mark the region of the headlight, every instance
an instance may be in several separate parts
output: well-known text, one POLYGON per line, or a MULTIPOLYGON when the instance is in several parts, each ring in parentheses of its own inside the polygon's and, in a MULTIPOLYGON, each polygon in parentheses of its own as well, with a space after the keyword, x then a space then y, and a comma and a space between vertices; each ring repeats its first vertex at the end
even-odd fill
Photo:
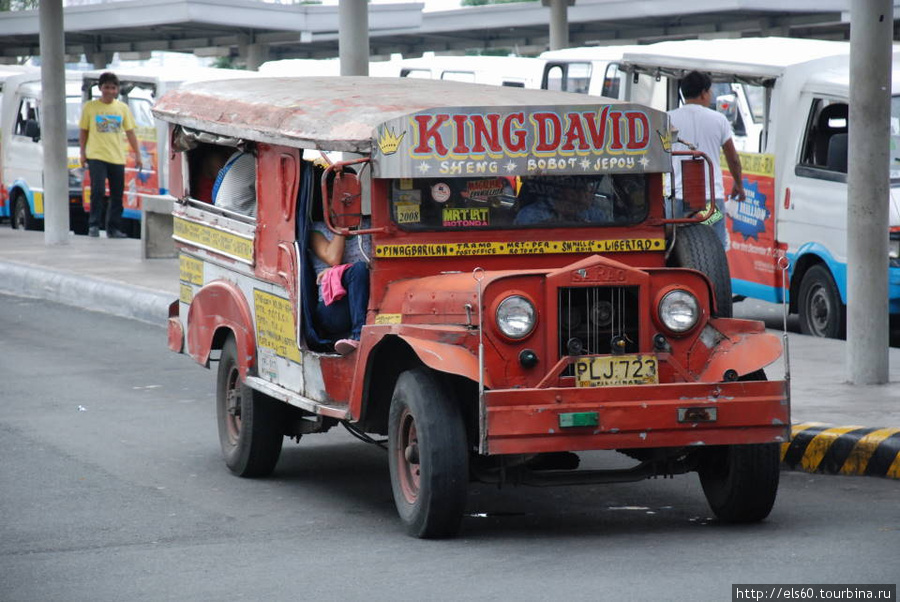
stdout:
POLYGON ((522 339, 533 331, 536 321, 536 311, 534 305, 525 296, 513 295, 503 300, 498 306, 496 312, 496 321, 500 331, 506 336, 512 339, 522 339))
POLYGON ((692 329, 698 322, 700 315, 699 302, 695 296, 685 290, 673 290, 666 294, 659 303, 658 311, 660 320, 665 327, 674 333, 683 333, 692 329))

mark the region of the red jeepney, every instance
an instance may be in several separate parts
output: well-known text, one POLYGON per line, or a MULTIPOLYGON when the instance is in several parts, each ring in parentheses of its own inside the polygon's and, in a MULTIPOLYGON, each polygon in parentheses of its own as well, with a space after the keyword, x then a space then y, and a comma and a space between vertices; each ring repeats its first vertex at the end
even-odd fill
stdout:
MULTIPOLYGON (((781 356, 782 344, 759 323, 731 318, 730 281, 723 249, 702 218, 675 220, 665 218, 662 177, 672 169, 667 114, 617 100, 592 105, 581 95, 436 81, 357 78, 303 78, 199 83, 166 94, 153 109, 171 127, 170 187, 176 199, 174 235, 181 261, 181 296, 170 308, 169 348, 188 354, 203 366, 218 361, 217 398, 220 441, 228 468, 242 477, 271 474, 285 439, 325 431, 339 423, 364 438, 386 434, 394 499, 408 532, 419 537, 452 536, 461 526, 469 481, 538 485, 627 481, 697 471, 713 513, 726 522, 758 521, 769 515, 778 487, 779 445, 789 437, 788 382, 767 379, 763 369, 781 356), (357 351, 339 356, 316 320, 317 288, 309 247, 310 223, 318 212, 333 232, 370 238, 368 315, 357 351), (218 146, 254 156, 256 207, 241 212, 194 199, 202 174, 195 169, 218 146), (635 466, 621 470, 579 470, 577 451, 618 450, 635 459, 635 466)), ((699 170, 685 170, 685 189, 703 191, 708 162, 698 156, 699 170)))

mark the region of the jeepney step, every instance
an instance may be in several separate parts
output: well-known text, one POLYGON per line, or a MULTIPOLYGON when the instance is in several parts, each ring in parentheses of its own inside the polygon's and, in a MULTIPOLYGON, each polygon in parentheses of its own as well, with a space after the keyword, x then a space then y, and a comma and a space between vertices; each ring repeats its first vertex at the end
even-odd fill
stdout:
POLYGON ((330 417, 343 421, 349 417, 349 406, 345 404, 324 404, 286 389, 255 376, 248 376, 245 381, 248 386, 271 397, 312 413, 330 417))

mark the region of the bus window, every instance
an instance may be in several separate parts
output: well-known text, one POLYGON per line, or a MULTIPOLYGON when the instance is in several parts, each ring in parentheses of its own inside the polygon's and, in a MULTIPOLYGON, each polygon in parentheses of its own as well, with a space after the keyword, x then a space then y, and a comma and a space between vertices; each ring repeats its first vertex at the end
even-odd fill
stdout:
POLYGON ((445 80, 465 82, 474 83, 476 80, 474 72, 460 71, 443 71, 441 75, 441 79, 445 80))

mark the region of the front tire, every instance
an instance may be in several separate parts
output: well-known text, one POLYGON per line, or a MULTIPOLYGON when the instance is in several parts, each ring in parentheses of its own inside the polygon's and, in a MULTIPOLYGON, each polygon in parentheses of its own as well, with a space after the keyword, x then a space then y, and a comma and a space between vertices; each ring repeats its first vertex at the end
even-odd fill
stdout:
POLYGON ((846 308, 841 301, 838 289, 828 269, 821 265, 815 265, 804 274, 800 284, 798 310, 800 321, 801 332, 808 335, 829 338, 840 338, 844 336, 846 308))
POLYGON ((701 484, 710 507, 719 520, 731 523, 747 523, 761 521, 769 515, 776 499, 780 472, 780 445, 775 443, 744 445, 717 446, 706 449, 699 471, 701 484))
POLYGON ((261 477, 271 475, 279 458, 283 441, 281 418, 284 409, 279 402, 246 386, 241 379, 234 337, 229 337, 222 350, 217 377, 217 418, 220 443, 227 467, 240 477, 261 477))
POLYGON ((466 503, 468 480, 468 454, 466 432, 461 408, 431 372, 423 367, 401 373, 394 390, 389 415, 389 463, 394 501, 401 519, 410 535, 421 538, 442 538, 454 536, 459 530, 466 503))
POLYGON ((720 240, 712 227, 705 224, 692 224, 678 227, 675 232, 675 241, 669 263, 674 266, 694 269, 705 274, 712 283, 716 302, 715 317, 731 317, 733 313, 733 304, 730 272, 725 251, 720 240))

